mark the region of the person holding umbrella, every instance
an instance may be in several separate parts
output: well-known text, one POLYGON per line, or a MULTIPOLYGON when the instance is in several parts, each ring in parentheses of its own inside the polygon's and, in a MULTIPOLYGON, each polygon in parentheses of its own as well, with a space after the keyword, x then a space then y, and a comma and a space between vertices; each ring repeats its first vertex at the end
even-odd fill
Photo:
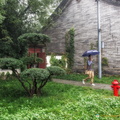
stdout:
POLYGON ((88 56, 87 67, 86 71, 85 69, 85 74, 89 75, 88 76, 87 78, 83 79, 82 83, 85 84, 85 81, 89 79, 91 79, 91 85, 94 86, 95 86, 94 81, 94 71, 92 66, 93 64, 92 55, 96 55, 100 53, 96 50, 88 50, 90 51, 86 51, 82 56, 84 57, 88 56))

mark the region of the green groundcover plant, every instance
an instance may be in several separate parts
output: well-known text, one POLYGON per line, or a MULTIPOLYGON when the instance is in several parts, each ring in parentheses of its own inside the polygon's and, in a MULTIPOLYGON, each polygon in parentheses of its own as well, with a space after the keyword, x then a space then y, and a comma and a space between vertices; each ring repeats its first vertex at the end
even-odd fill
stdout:
POLYGON ((119 114, 120 108, 120 99, 119 97, 115 97, 112 95, 112 91, 104 90, 100 90, 94 89, 87 87, 81 87, 69 85, 60 84, 49 81, 47 85, 43 88, 42 95, 41 97, 35 96, 31 98, 32 97, 26 97, 26 93, 21 86, 17 80, 0 80, 1 84, 0 85, 0 92, 1 90, 0 99, 0 120, 119 120, 120 118, 120 112, 119 114))

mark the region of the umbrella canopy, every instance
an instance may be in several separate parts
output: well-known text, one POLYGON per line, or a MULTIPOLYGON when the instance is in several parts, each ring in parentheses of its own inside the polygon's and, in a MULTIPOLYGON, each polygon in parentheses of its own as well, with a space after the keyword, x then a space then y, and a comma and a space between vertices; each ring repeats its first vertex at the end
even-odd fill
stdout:
POLYGON ((90 55, 96 55, 100 53, 96 50, 89 50, 85 52, 84 52, 82 56, 85 57, 89 56, 90 55))

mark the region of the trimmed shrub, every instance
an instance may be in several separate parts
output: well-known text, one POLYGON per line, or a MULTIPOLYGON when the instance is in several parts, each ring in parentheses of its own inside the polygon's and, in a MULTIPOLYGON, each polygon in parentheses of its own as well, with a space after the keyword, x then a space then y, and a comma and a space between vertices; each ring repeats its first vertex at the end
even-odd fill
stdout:
POLYGON ((50 74, 46 69, 34 68, 30 68, 32 69, 27 69, 21 73, 21 77, 24 79, 30 78, 31 79, 36 79, 37 81, 38 82, 48 79, 48 78, 50 74))
POLYGON ((10 70, 20 68, 23 64, 24 63, 20 60, 12 58, 1 58, 0 61, 0 68, 5 69, 12 69, 10 70))
POLYGON ((20 76, 21 76, 21 79, 24 83, 25 86, 25 82, 28 83, 29 87, 25 87, 25 88, 28 92, 30 96, 33 96, 34 94, 39 95, 41 94, 41 89, 45 86, 49 79, 50 75, 49 71, 48 71, 45 69, 36 68, 32 68, 30 69, 26 69, 26 70, 22 72, 20 76))
MULTIPOLYGON (((46 69, 35 68, 27 69, 20 73, 15 69, 18 68, 19 68, 24 65, 22 61, 17 59, 11 58, 1 58, 0 61, 0 67, 3 68, 11 69, 13 73, 18 80, 21 84, 22 86, 28 94, 28 95, 32 97, 33 96, 35 95, 33 94, 39 95, 41 94, 41 90, 51 78, 52 75, 58 75, 65 74, 65 72, 62 68, 55 66, 50 67, 46 69)), ((6 76, 5 77, 6 79, 6 76)))
POLYGON ((18 40, 22 40, 26 41, 26 43, 34 45, 43 44, 47 43, 45 42, 50 42, 51 41, 49 37, 48 36, 44 34, 32 33, 24 33, 26 34, 22 34, 22 35, 18 37, 18 40))
POLYGON ((45 68, 49 71, 51 75, 61 75, 66 74, 65 70, 64 70, 60 67, 56 66, 53 66, 45 68))

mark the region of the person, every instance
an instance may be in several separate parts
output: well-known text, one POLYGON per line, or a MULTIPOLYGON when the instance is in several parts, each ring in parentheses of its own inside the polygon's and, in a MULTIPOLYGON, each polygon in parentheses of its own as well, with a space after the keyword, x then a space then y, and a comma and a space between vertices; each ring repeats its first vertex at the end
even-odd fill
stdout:
POLYGON ((95 86, 94 81, 94 71, 92 67, 93 63, 92 56, 90 55, 88 56, 87 67, 87 71, 86 69, 85 74, 89 75, 88 76, 87 78, 83 79, 82 83, 85 84, 86 80, 91 79, 91 85, 94 86, 95 86))

